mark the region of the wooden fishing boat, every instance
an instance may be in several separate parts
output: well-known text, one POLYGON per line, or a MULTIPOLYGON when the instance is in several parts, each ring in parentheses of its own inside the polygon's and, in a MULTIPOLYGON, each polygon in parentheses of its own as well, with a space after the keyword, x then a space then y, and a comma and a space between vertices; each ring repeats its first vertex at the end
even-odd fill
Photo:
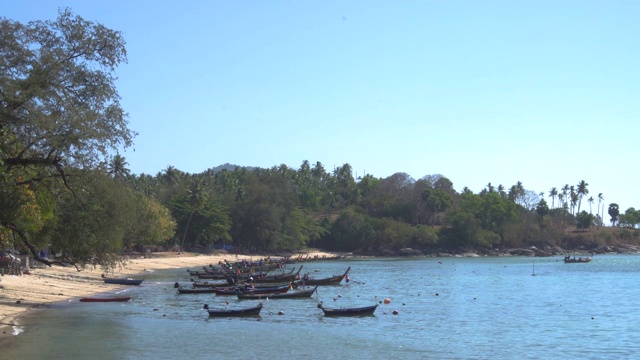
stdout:
POLYGON ((209 313, 209 317, 240 317, 255 316, 259 316, 261 310, 263 306, 261 302, 257 306, 249 308, 239 309, 209 309, 206 304, 205 307, 209 313))
POLYGON ((217 288, 178 288, 177 290, 178 294, 196 294, 211 293, 215 293, 216 289, 217 288))
POLYGON ((88 297, 80 298, 79 301, 82 302, 123 302, 128 301, 132 298, 128 296, 126 297, 88 297))
POLYGON ((584 258, 580 257, 576 258, 575 256, 572 258, 568 255, 564 257, 564 262, 567 263, 587 263, 591 261, 592 260, 592 256, 586 257, 584 258))
POLYGON ((270 299, 291 299, 310 298, 314 292, 316 292, 318 286, 317 285, 312 289, 304 290, 292 292, 280 293, 259 294, 251 293, 246 293, 236 292, 238 299, 249 299, 258 300, 267 298, 270 299))
POLYGON ((143 281, 144 279, 121 278, 104 278, 104 283, 110 284, 127 285, 140 285, 143 281))
POLYGON ((378 304, 370 306, 353 308, 326 308, 321 305, 318 306, 323 310, 325 316, 337 317, 338 316, 358 316, 373 315, 373 314, 378 306, 378 304))
POLYGON ((289 273, 274 275, 257 276, 253 276, 255 283, 268 283, 287 282, 295 280, 298 276, 303 267, 302 264, 296 273, 294 267, 289 273))
POLYGON ((208 288, 223 287, 227 287, 234 286, 234 284, 229 284, 229 282, 210 282, 204 281, 206 282, 200 282, 196 281, 191 284, 195 288, 208 288))
POLYGON ((230 289, 220 288, 213 288, 217 296, 218 295, 236 295, 238 289, 242 293, 261 294, 280 293, 284 293, 288 292, 291 286, 292 285, 288 284, 275 287, 251 288, 246 288, 238 287, 230 289))
MULTIPOLYGON (((305 285, 313 286, 316 285, 333 285, 340 284, 342 281, 347 275, 350 269, 350 267, 348 267, 346 271, 341 275, 337 275, 326 278, 319 279, 307 278, 303 278, 302 283, 305 285)), ((307 276, 307 274, 304 275, 307 276)))

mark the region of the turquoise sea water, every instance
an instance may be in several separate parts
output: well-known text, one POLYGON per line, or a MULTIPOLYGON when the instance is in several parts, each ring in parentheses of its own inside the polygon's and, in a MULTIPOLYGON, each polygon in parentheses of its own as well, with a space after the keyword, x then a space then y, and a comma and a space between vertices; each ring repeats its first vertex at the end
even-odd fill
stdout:
POLYGON ((561 258, 448 258, 409 260, 403 259, 376 259, 304 263, 305 270, 319 278, 342 273, 350 265, 350 283, 319 288, 318 298, 265 301, 260 318, 209 319, 203 306, 236 308, 253 306, 256 302, 211 294, 178 295, 172 285, 177 281, 187 284, 189 275, 183 270, 154 272, 140 287, 127 288, 125 292, 134 298, 129 303, 81 303, 74 301, 57 304, 35 312, 23 319, 22 334, 0 341, 2 359, 178 359, 243 358, 368 359, 618 359, 635 357, 640 351, 640 313, 637 306, 640 299, 640 255, 603 255, 586 264, 564 264, 561 258), (391 303, 379 305, 374 316, 353 318, 324 318, 316 303, 322 300, 326 306, 361 306, 382 302, 387 297, 391 303))

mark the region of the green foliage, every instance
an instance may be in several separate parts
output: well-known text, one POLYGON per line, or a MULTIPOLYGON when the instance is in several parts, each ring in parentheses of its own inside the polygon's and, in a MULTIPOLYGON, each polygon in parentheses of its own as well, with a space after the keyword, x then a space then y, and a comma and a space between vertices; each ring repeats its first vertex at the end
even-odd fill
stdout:
POLYGON ((480 230, 477 235, 475 245, 486 248, 492 248, 496 245, 500 244, 501 240, 500 236, 492 231, 486 230, 480 230))
POLYGON ((339 251, 354 251, 364 247, 375 239, 376 235, 374 219, 360 212, 355 211, 353 208, 349 208, 342 212, 332 226, 330 232, 331 235, 329 239, 324 239, 323 243, 329 248, 335 249, 339 251))
POLYGON ((619 205, 615 203, 611 203, 609 206, 608 210, 608 214, 609 214, 611 218, 611 222, 614 227, 615 225, 618 220, 620 212, 619 209, 619 205))
POLYGON ((438 244, 438 234, 437 230, 433 227, 424 225, 419 225, 414 227, 408 244, 407 245, 412 248, 422 249, 423 248, 432 247, 438 244))
POLYGON ((64 261, 83 267, 87 265, 101 265, 106 268, 113 268, 118 262, 117 256, 123 249, 125 235, 132 225, 132 221, 136 218, 136 199, 128 188, 122 186, 116 181, 96 171, 87 171, 73 177, 72 186, 76 189, 75 193, 65 192, 58 202, 56 210, 57 217, 47 225, 48 229, 43 229, 43 238, 48 238, 49 242, 47 247, 64 261))
POLYGON ((592 225, 594 223, 595 217, 591 214, 590 214, 583 210, 578 214, 576 216, 576 227, 579 229, 589 229, 592 225))
MULTIPOLYGON (((71 182, 70 175, 76 169, 92 169, 102 166, 112 150, 130 146, 135 133, 129 130, 127 116, 119 104, 119 96, 115 87, 115 70, 119 64, 126 61, 126 53, 121 33, 85 20, 66 9, 61 11, 55 21, 34 21, 24 24, 0 17, 0 98, 0 159, 2 198, 0 209, 0 233, 11 234, 39 260, 37 250, 45 241, 35 238, 34 234, 40 231, 47 234, 51 229, 43 229, 46 223, 54 220, 52 210, 57 202, 59 208, 74 211, 64 207, 71 200, 63 193, 71 182)), ((67 241, 64 245, 68 255, 75 258, 88 252, 86 242, 74 244, 67 241)), ((119 242, 119 234, 115 233, 111 238, 95 234, 99 253, 109 247, 107 241, 119 242)), ((72 238, 85 238, 90 224, 82 219, 77 219, 83 226, 72 238)), ((90 200, 77 193, 79 205, 90 200)))
POLYGON ((427 223, 433 225, 437 223, 436 219, 437 215, 447 210, 453 203, 453 196, 448 192, 444 190, 427 187, 422 190, 421 197, 422 202, 421 204, 424 208, 424 212, 427 219, 427 223))
POLYGON ((443 245, 452 248, 463 247, 472 245, 476 242, 477 236, 481 228, 480 223, 472 213, 461 209, 455 209, 447 213, 446 218, 446 223, 450 226, 444 227, 441 233, 443 237, 443 245))
POLYGON ((141 246, 148 245, 161 245, 165 244, 174 236, 177 225, 169 210, 152 197, 148 197, 140 193, 135 193, 136 203, 135 219, 132 223, 130 228, 125 236, 126 244, 126 248, 131 249, 141 246))
POLYGON ((201 246, 210 246, 218 241, 231 239, 229 232, 231 228, 231 220, 225 207, 213 198, 203 198, 198 207, 194 207, 191 193, 186 193, 181 195, 176 196, 169 205, 172 214, 177 223, 176 234, 180 234, 180 244, 187 249, 191 249, 201 246))
POLYGON ((635 228, 639 223, 640 225, 640 212, 635 209, 636 208, 630 207, 632 208, 627 209, 624 214, 620 215, 619 216, 619 225, 626 228, 635 228))
POLYGON ((548 214, 549 212, 549 208, 545 200, 543 199, 542 198, 536 207, 536 212, 538 216, 542 218, 548 214))

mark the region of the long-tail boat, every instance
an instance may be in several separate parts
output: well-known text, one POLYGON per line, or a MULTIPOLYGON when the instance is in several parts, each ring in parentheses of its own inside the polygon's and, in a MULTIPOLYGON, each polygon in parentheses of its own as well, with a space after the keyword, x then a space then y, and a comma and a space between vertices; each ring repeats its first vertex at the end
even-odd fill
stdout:
POLYGON ((377 304, 371 306, 351 308, 325 308, 320 303, 319 307, 322 309, 325 316, 335 317, 340 316, 358 316, 373 315, 373 314, 378 306, 377 304))
POLYGON ((128 301, 132 298, 129 296, 125 297, 88 297, 80 298, 79 301, 82 302, 123 302, 128 301))
POLYGON ((205 310, 206 308, 210 317, 237 317, 254 316, 258 316, 263 306, 261 302, 257 306, 249 308, 239 309, 209 309, 205 303, 205 310))
POLYGON ((290 284, 285 284, 287 285, 283 285, 275 287, 253 288, 246 288, 238 287, 230 289, 228 288, 214 288, 216 295, 236 295, 238 290, 243 293, 263 294, 278 293, 284 293, 288 292, 291 286, 290 284))
POLYGON ((143 281, 144 279, 121 278, 104 278, 104 283, 110 284, 127 285, 140 285, 143 281))
MULTIPOLYGON (((317 279, 307 278, 303 278, 302 283, 302 284, 311 286, 318 285, 331 285, 340 284, 342 281, 347 275, 350 269, 350 267, 348 267, 346 271, 341 275, 335 275, 327 278, 317 279)), ((306 273, 305 276, 307 275, 306 273)))
POLYGON ((310 298, 314 292, 316 292, 318 285, 311 289, 297 291, 293 292, 279 293, 259 294, 251 293, 246 293, 236 292, 238 299, 249 299, 258 300, 267 298, 270 299, 291 299, 306 298, 310 298))

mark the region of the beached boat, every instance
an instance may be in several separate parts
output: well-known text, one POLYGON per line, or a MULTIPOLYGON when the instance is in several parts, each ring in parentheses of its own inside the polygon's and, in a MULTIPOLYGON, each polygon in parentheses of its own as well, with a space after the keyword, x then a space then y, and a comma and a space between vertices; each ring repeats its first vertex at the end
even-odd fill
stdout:
POLYGON ((346 271, 341 275, 337 275, 326 278, 318 279, 308 278, 308 274, 306 274, 301 281, 302 284, 310 286, 319 285, 333 285, 340 284, 350 270, 349 266, 346 271))
POLYGON ((127 285, 140 285, 143 281, 144 279, 121 278, 104 278, 104 283, 110 284, 127 285))
POLYGON ((237 317, 254 316, 258 316, 263 306, 261 302, 257 306, 249 308, 237 309, 209 309, 205 303, 205 310, 206 308, 210 317, 237 317))
POLYGON ((80 298, 79 301, 82 302, 123 302, 128 301, 132 298, 128 296, 126 297, 88 297, 80 298))
POLYGON ((310 298, 314 292, 316 292, 318 286, 317 284, 314 288, 310 289, 297 291, 293 292, 279 293, 259 294, 251 293, 242 293, 238 291, 236 293, 238 299, 249 299, 258 300, 267 298, 270 299, 291 299, 310 298))
POLYGON ((378 304, 370 306, 353 308, 326 308, 321 305, 318 306, 323 310, 325 316, 331 316, 335 317, 340 316, 358 316, 373 315, 373 314, 378 306, 378 304))

